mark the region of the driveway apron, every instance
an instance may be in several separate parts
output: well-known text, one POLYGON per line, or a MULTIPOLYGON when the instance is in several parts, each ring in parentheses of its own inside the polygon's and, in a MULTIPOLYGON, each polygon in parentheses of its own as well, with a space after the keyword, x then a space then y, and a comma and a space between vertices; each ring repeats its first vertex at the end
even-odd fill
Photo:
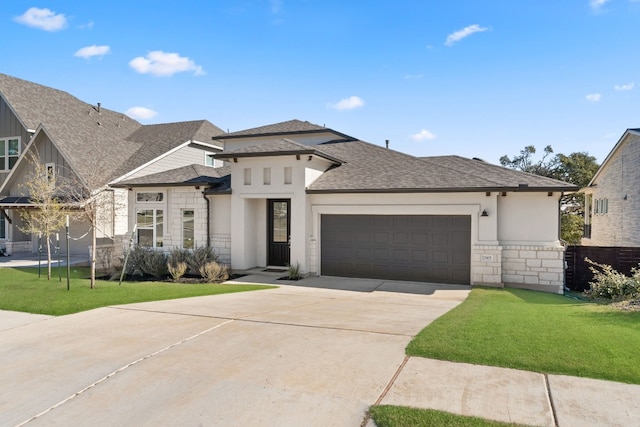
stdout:
POLYGON ((404 349, 409 340, 427 324, 464 300, 469 290, 465 287, 452 288, 424 284, 423 293, 366 292, 286 286, 270 290, 111 307, 23 324, 0 331, 0 425, 89 425, 93 426, 134 425, 210 425, 221 426, 254 425, 355 426, 362 424, 367 408, 378 399, 405 358, 404 349))

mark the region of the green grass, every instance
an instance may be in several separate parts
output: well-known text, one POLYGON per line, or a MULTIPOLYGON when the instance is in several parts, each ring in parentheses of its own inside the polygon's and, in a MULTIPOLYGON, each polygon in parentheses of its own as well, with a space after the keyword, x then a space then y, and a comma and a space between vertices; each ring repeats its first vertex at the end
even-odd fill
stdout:
POLYGON ((406 354, 437 359, 513 368, 539 372, 596 378, 635 384, 640 384, 640 364, 636 362, 640 349, 640 312, 622 312, 607 306, 584 302, 558 295, 514 289, 495 289, 475 288, 463 303, 422 330, 408 345, 406 354))
POLYGON ((372 406, 369 412, 378 427, 486 427, 518 426, 518 424, 497 422, 475 417, 471 417, 456 415, 441 411, 403 407, 387 405, 372 406))
POLYGON ((235 284, 185 284, 165 282, 124 282, 119 286, 117 281, 98 281, 95 288, 91 289, 88 277, 89 273, 87 268, 73 268, 70 280, 70 290, 67 290, 66 275, 66 268, 63 267, 61 282, 57 268, 53 269, 51 282, 46 279, 46 269, 42 270, 42 277, 38 278, 38 268, 0 268, 0 310, 7 310, 52 315, 64 315, 106 306, 142 302, 238 292, 274 288, 271 286, 235 284))

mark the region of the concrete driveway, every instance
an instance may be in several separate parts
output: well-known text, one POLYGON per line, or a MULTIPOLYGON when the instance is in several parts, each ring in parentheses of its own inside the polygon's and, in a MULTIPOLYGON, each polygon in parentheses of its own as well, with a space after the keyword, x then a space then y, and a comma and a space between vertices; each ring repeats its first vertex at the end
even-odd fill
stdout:
POLYGON ((4 322, 0 312, 0 333, 0 425, 111 426, 115 425, 246 426, 359 426, 363 421, 367 408, 381 396, 405 359, 404 349, 409 340, 427 324, 463 301, 470 291, 467 287, 398 283, 348 282, 321 278, 330 289, 302 286, 286 286, 270 290, 103 308, 62 317, 30 317, 4 322))

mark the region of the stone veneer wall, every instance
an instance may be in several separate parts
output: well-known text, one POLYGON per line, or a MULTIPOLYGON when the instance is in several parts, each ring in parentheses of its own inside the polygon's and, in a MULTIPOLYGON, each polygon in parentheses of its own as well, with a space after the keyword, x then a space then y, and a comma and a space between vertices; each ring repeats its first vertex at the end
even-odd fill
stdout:
POLYGON ((231 265, 231 235, 212 235, 210 240, 211 246, 218 257, 219 263, 227 265, 231 265))
POLYGON ((503 287, 502 276, 502 247, 493 245, 475 245, 472 249, 472 269, 473 273, 472 282, 475 285, 498 287, 503 287))
POLYGON ((18 241, 20 242, 5 241, 4 245, 5 245, 8 256, 15 253, 33 253, 32 241, 18 241))
POLYGON ((564 287, 564 247, 514 246, 503 246, 502 255, 502 280, 505 286, 521 288, 562 294, 564 287))

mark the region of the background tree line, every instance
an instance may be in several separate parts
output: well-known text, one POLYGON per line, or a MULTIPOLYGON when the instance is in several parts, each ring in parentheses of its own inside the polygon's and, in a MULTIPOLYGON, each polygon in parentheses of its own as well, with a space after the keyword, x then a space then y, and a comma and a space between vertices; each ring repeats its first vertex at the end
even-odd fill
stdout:
MULTIPOLYGON (((537 151, 534 145, 524 147, 519 154, 510 158, 506 154, 499 159, 502 166, 517 170, 563 181, 581 187, 587 186, 599 168, 595 158, 586 152, 576 152, 566 155, 559 153, 555 155, 552 146, 548 145, 544 148, 544 153, 538 161, 533 160, 537 151)), ((580 193, 564 195, 561 200, 561 239, 572 245, 579 245, 583 235, 584 221, 584 194, 580 193)))

